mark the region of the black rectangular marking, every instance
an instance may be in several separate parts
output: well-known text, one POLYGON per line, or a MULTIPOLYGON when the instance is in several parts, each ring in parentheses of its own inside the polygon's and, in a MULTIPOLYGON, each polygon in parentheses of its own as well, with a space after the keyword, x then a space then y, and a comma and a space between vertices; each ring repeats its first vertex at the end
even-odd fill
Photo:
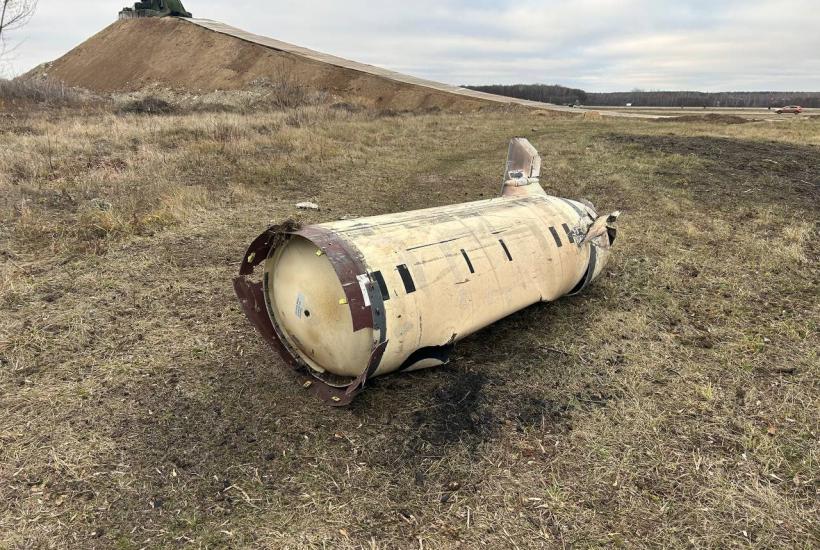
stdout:
POLYGON ((475 273, 475 270, 465 249, 461 249, 461 253, 469 269, 470 273, 475 273))
POLYGON ((508 260, 512 262, 512 258, 510 253, 503 239, 499 239, 499 242, 505 253, 508 260))
POLYGON ((415 285, 409 270, 405 264, 397 265, 397 269, 404 285, 405 289, 408 294, 414 292, 416 289, 415 285))
POLYGON ((369 274, 371 279, 375 280, 379 288, 383 301, 386 301, 390 299, 389 292, 386 283, 382 274, 380 271, 376 271, 369 274))
POLYGON ((556 243, 557 247, 561 247, 562 245, 562 241, 561 243, 560 237, 554 226, 550 226, 549 229, 556 243))
POLYGON ((570 243, 574 243, 574 238, 572 233, 570 229, 566 223, 562 223, 562 226, 567 236, 570 243))

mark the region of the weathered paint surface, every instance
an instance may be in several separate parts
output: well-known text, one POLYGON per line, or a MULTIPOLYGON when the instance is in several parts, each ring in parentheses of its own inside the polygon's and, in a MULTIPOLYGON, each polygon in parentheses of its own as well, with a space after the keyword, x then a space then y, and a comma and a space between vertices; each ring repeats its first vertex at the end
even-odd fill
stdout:
MULTIPOLYGON (((608 255, 617 213, 599 218, 586 203, 548 196, 537 182, 541 161, 527 140, 516 139, 511 144, 501 198, 408 212, 334 222, 301 228, 275 228, 262 235, 251 246, 243 264, 243 275, 249 273, 246 263, 263 264, 263 284, 258 288, 268 316, 261 331, 272 329, 278 351, 322 385, 344 390, 343 398, 331 399, 336 404, 349 401, 371 376, 444 364, 454 343, 505 316, 537 302, 548 301, 580 291, 600 273, 608 255)), ((259 327, 259 295, 249 316, 259 327)))

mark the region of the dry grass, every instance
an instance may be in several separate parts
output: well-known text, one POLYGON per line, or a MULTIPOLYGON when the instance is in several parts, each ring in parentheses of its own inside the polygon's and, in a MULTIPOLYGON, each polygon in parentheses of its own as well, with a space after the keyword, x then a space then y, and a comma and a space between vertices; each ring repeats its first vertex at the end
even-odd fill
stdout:
POLYGON ((366 548, 511 547, 816 547, 818 543, 818 379, 818 238, 819 124, 810 120, 732 125, 528 117, 524 111, 384 117, 319 104, 283 111, 146 116, 67 112, 32 114, 24 122, 0 120, 0 547, 362 547, 366 548), (347 409, 332 410, 302 394, 238 310, 230 282, 247 242, 269 223, 290 217, 312 222, 487 198, 496 194, 508 138, 524 134, 542 151, 548 190, 626 211, 608 273, 582 296, 524 310, 461 343, 449 367, 380 379, 347 409), (322 211, 303 213, 292 206, 303 199, 319 203, 322 211))
POLYGON ((16 79, 12 80, 0 78, 0 111, 7 110, 18 107, 27 108, 35 104, 53 106, 79 106, 92 98, 92 94, 86 91, 74 89, 66 86, 62 83, 46 79, 32 80, 16 79))
POLYGON ((261 111, 292 109, 327 105, 332 98, 328 94, 310 89, 286 75, 274 81, 267 79, 258 79, 245 89, 238 91, 213 91, 194 93, 153 87, 137 92, 118 94, 113 94, 112 100, 115 110, 120 113, 155 114, 228 113, 256 114, 261 111))

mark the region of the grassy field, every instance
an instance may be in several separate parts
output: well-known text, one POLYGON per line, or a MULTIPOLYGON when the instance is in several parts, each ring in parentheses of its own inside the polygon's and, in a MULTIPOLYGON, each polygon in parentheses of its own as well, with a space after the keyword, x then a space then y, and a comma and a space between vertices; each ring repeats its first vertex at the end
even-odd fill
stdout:
POLYGON ((384 116, 341 106, 317 105, 294 109, 231 113, 123 114, 107 107, 0 113, 0 548, 302 548, 567 548, 571 547, 816 548, 820 542, 820 443, 819 275, 820 120, 794 117, 783 123, 716 124, 533 116, 524 111, 384 116), (246 244, 269 224, 291 218, 307 223, 489 198, 498 194, 507 141, 518 134, 529 138, 544 157, 543 187, 555 195, 589 199, 604 211, 621 209, 620 231, 606 273, 581 296, 530 307, 463 341, 447 367, 378 379, 348 408, 332 409, 304 394, 244 318, 230 286, 246 244), (307 199, 321 205, 319 212, 297 211, 293 204, 307 199))

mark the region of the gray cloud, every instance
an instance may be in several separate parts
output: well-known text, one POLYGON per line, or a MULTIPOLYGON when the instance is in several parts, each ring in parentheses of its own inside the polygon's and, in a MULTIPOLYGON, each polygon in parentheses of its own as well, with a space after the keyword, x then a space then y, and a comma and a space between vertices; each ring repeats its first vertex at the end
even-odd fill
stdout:
MULTIPOLYGON (((296 2, 239 1, 228 4, 214 0, 187 1, 185 6, 197 16, 219 20, 247 30, 330 53, 453 84, 538 82, 558 83, 594 91, 645 89, 754 90, 820 90, 820 13, 814 0, 730 0, 722 2, 699 0, 661 2, 648 0, 544 0, 540 1, 454 0, 373 3, 361 0, 296 2)), ((46 60, 54 59, 114 20, 121 2, 89 0, 70 10, 60 0, 42 0, 35 19, 15 36, 23 42, 17 47, 11 68, 18 73, 46 60)))

